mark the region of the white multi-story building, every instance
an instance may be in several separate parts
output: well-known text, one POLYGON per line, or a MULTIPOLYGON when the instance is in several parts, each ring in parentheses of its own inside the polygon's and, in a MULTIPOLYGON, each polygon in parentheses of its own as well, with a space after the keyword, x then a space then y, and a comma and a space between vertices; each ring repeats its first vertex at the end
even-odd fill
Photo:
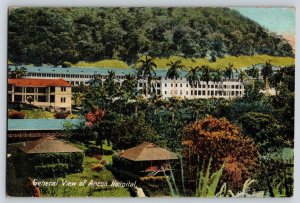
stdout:
MULTIPOLYGON (((194 86, 191 86, 185 77, 187 73, 186 71, 181 71, 180 76, 177 80, 173 80, 166 77, 167 69, 156 69, 156 79, 152 81, 154 87, 157 95, 161 95, 165 99, 173 97, 179 97, 187 99, 204 98, 225 98, 242 97, 244 93, 244 84, 237 79, 238 74, 234 73, 231 80, 225 80, 221 82, 217 82, 209 81, 208 84, 203 81, 194 86)), ((97 75, 103 80, 107 77, 110 71, 115 71, 115 79, 118 83, 122 84, 128 74, 134 74, 136 70, 128 68, 127 69, 117 68, 71 68, 49 67, 31 67, 27 66, 27 74, 26 78, 33 78, 56 79, 61 78, 76 86, 81 84, 88 85, 91 80, 97 75)), ((137 90, 144 90, 146 85, 146 80, 139 80, 137 90)), ((13 66, 9 69, 14 70, 13 66)))

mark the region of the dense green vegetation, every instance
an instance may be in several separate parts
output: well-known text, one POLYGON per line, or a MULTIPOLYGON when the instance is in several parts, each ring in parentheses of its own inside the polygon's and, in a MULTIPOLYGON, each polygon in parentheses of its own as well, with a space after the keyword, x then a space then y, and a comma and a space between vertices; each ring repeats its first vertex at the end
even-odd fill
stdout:
POLYGON ((9 10, 8 33, 8 59, 14 63, 37 64, 69 65, 81 61, 94 62, 106 59, 120 59, 130 64, 134 62, 144 54, 154 57, 160 57, 181 56, 191 58, 207 58, 213 62, 228 55, 234 56, 262 54, 277 56, 293 56, 292 48, 285 40, 273 33, 270 33, 258 24, 228 8, 14 8, 9 10))
MULTIPOLYGON (((79 140, 95 140, 96 145, 102 146, 103 140, 108 140, 113 143, 114 149, 120 150, 135 146, 145 141, 153 142, 172 150, 183 156, 183 167, 189 167, 189 159, 191 159, 194 173, 183 174, 184 179, 189 180, 183 187, 179 181, 179 191, 186 187, 186 194, 194 196, 197 172, 208 163, 210 157, 215 158, 211 165, 212 174, 226 160, 225 168, 219 182, 225 184, 235 193, 240 192, 247 179, 255 179, 253 186, 256 191, 265 191, 268 196, 291 196, 293 192, 293 160, 284 161, 281 157, 282 151, 288 149, 289 153, 293 153, 294 139, 294 76, 295 66, 283 67, 276 71, 269 69, 270 65, 268 61, 260 72, 254 67, 244 72, 238 73, 245 79, 240 79, 245 84, 245 96, 241 98, 221 99, 216 98, 184 100, 174 97, 167 101, 156 95, 152 94, 152 87, 148 87, 148 94, 145 88, 143 92, 149 95, 148 99, 141 97, 136 90, 136 78, 129 75, 121 87, 114 80, 115 74, 111 72, 103 84, 97 76, 89 86, 83 87, 82 91, 83 95, 82 99, 83 109, 81 113, 86 116, 87 123, 79 128, 80 130, 73 133, 72 139, 79 140), (195 140, 204 135, 199 142, 193 144, 190 149, 184 146, 185 137, 195 140), (260 93, 260 89, 265 91, 267 87, 275 88, 276 92, 274 96, 260 93), (273 171, 274 166, 279 170, 273 171), (259 76, 265 80, 258 80, 259 76)), ((208 66, 204 66, 193 69, 189 72, 191 83, 196 83, 200 80, 205 81, 221 74, 221 78, 230 78, 234 69, 230 63, 223 72, 215 71, 208 66)), ((152 80, 156 69, 152 59, 144 58, 138 68, 138 74, 147 81, 152 80)), ((169 64, 168 78, 176 78, 176 71, 180 66, 180 62, 169 64)), ((182 176, 179 172, 174 174, 176 179, 180 180, 182 176)), ((180 171, 180 166, 175 165, 176 171, 180 171)), ((216 188, 220 189, 221 185, 216 188)))

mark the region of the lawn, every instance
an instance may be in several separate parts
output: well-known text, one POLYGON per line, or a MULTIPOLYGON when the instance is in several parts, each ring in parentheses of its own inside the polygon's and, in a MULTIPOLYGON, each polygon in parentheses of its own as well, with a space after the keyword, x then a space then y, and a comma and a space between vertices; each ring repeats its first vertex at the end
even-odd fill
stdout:
POLYGON ((47 118, 54 118, 53 113, 47 111, 41 110, 35 109, 37 110, 23 110, 21 111, 25 113, 25 119, 32 119, 47 118))

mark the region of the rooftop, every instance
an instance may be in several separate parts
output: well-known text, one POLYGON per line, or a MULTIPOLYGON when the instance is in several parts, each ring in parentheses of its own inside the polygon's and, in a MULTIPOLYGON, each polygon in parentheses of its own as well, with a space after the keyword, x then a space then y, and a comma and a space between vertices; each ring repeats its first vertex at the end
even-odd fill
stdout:
POLYGON ((14 85, 20 87, 48 87, 52 86, 67 87, 71 87, 71 84, 66 81, 62 79, 31 79, 25 78, 27 79, 8 79, 8 84, 14 85))
POLYGON ((39 131, 58 130, 64 130, 64 126, 69 123, 73 125, 73 129, 75 125, 79 125, 81 123, 86 121, 83 119, 8 119, 8 131, 39 131))
POLYGON ((146 142, 143 143, 135 147, 125 150, 119 154, 119 156, 133 161, 144 161, 163 160, 173 160, 178 159, 178 157, 176 153, 169 151, 166 149, 160 147, 152 143, 146 142))
MULTIPOLYGON (((62 74, 69 75, 67 74, 82 75, 106 75, 110 74, 107 72, 112 71, 114 71, 116 75, 122 75, 122 76, 130 74, 134 74, 138 71, 137 70, 133 68, 115 68, 105 67, 101 68, 93 67, 73 67, 65 68, 59 67, 43 66, 39 67, 27 66, 21 66, 19 67, 24 67, 26 68, 28 73, 32 73, 57 74, 62 74)), ((165 77, 168 70, 169 69, 158 68, 156 70, 155 68, 156 76, 159 77, 165 77)), ((185 70, 181 70, 180 73, 180 77, 185 77, 187 73, 187 71, 185 70)), ((234 71, 233 74, 233 78, 237 78, 238 77, 238 73, 234 71)), ((16 66, 9 66, 10 70, 15 70, 16 66)))
POLYGON ((63 153, 70 152, 68 153, 75 152, 83 152, 83 151, 71 145, 64 141, 51 136, 47 137, 41 138, 35 141, 27 142, 24 143, 24 146, 19 148, 21 150, 26 153, 31 153, 29 154, 38 153, 63 153))

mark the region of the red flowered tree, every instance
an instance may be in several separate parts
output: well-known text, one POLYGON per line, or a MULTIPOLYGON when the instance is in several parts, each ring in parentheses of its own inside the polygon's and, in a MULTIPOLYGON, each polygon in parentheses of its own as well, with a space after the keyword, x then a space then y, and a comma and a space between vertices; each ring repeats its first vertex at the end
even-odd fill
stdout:
POLYGON ((258 153, 254 141, 250 138, 243 136, 241 129, 224 118, 218 119, 211 117, 213 116, 208 116, 202 120, 197 121, 187 126, 183 129, 183 156, 185 160, 185 165, 186 169, 185 171, 186 175, 189 180, 197 180, 197 171, 204 163, 208 163, 209 159, 212 158, 212 171, 218 170, 225 161, 225 166, 222 178, 223 182, 228 182, 230 189, 235 190, 240 189, 245 181, 246 180, 251 177, 255 169, 258 153))

